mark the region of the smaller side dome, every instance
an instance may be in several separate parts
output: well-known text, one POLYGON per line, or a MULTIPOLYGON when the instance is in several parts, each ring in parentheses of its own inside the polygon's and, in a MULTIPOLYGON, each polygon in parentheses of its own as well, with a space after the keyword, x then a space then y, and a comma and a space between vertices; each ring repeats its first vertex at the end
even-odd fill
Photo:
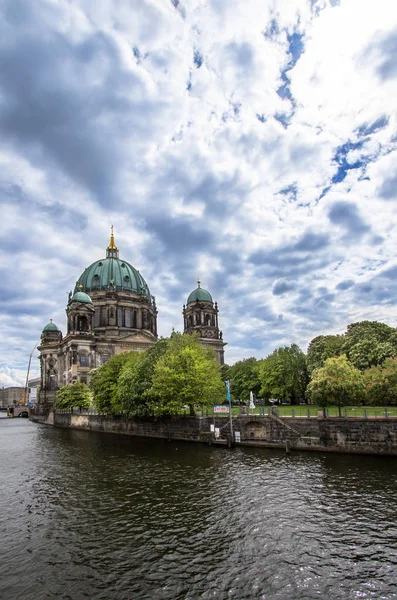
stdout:
POLYGON ((84 303, 88 303, 92 304, 92 300, 89 295, 84 292, 80 291, 77 291, 73 296, 71 300, 72 301, 74 301, 84 303))
POLYGON ((59 330, 55 323, 52 322, 52 319, 50 319, 50 322, 43 328, 43 332, 52 331, 59 331, 59 330))
POLYGON ((200 287, 201 282, 198 279, 197 284, 198 282, 198 287, 192 292, 190 294, 187 300, 187 304, 198 301, 210 302, 212 303, 213 302, 211 294, 206 290, 200 287))

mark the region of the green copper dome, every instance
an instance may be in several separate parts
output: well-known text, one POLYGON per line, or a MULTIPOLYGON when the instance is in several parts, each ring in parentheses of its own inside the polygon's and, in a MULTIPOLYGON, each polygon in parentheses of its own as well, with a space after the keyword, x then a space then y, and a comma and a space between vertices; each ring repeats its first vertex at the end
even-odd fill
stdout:
POLYGON ((59 331, 59 330, 55 323, 52 322, 52 318, 49 323, 44 327, 43 332, 48 331, 59 331))
POLYGON ((83 303, 91 303, 92 305, 92 301, 89 295, 81 291, 79 291, 75 293, 72 298, 71 301, 75 301, 83 303))
POLYGON ((198 301, 210 302, 212 303, 213 301, 210 293, 206 290, 200 287, 200 281, 198 281, 198 286, 189 296, 187 300, 187 304, 198 301))
POLYGON ((128 291, 151 298, 149 287, 146 282, 137 270, 127 262, 119 259, 118 249, 114 242, 114 237, 112 232, 110 243, 107 249, 106 258, 96 261, 86 268, 78 280, 75 287, 73 299, 83 290, 87 293, 103 290, 128 291))

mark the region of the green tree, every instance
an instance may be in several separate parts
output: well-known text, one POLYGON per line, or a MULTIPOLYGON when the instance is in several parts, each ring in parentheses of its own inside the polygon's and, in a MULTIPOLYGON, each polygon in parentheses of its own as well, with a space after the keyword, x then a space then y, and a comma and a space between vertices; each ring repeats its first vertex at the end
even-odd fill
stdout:
POLYGON ((323 366, 326 360, 329 358, 338 356, 342 354, 342 346, 344 342, 344 336, 340 335, 321 335, 316 337, 310 342, 307 353, 307 367, 309 375, 310 375, 317 369, 323 366))
POLYGON ((252 357, 235 363, 234 365, 230 367, 227 379, 230 379, 231 385, 231 395, 233 400, 244 400, 248 402, 251 390, 255 395, 259 395, 261 387, 261 382, 259 376, 259 361, 255 358, 252 357))
POLYGON ((211 349, 205 349, 201 346, 198 336, 175 333, 170 338, 164 355, 160 357, 155 366, 151 388, 147 391, 151 398, 151 407, 155 415, 179 413, 186 404, 190 406, 190 413, 194 414, 195 408, 201 408, 223 401, 225 397, 225 386, 222 380, 220 367, 216 361, 215 354, 211 349))
POLYGON ((267 399, 274 398, 291 402, 291 404, 296 404, 305 397, 305 393, 308 382, 308 378, 305 354, 301 350, 295 343, 290 346, 279 348, 260 363, 259 368, 259 375, 261 386, 260 394, 267 399))
POLYGON ((353 365, 363 371, 373 366, 380 365, 388 358, 397 357, 397 333, 395 329, 385 324, 374 321, 364 321, 350 324, 344 337, 342 351, 353 365))
POLYGON ((92 403, 92 395, 89 388, 85 383, 79 382, 74 383, 60 388, 57 394, 57 400, 56 404, 57 408, 70 409, 74 407, 85 408, 89 408, 92 403))
POLYGON ((152 400, 149 390, 151 389, 153 376, 157 362, 165 353, 169 342, 169 338, 161 338, 150 348, 144 352, 135 354, 134 360, 129 360, 122 368, 118 376, 117 391, 117 407, 120 413, 129 416, 143 416, 150 414, 151 408, 150 401, 152 400))
POLYGON ((366 390, 363 379, 362 373, 351 364, 345 355, 333 358, 326 359, 324 366, 316 370, 307 389, 307 397, 314 403, 323 407, 334 406, 338 406, 339 410, 339 414, 341 417, 341 406, 357 405, 366 397, 366 390))
POLYGON ((374 406, 378 406, 397 405, 397 359, 391 359, 387 358, 381 366, 374 366, 367 370, 363 374, 363 378, 367 393, 367 399, 368 403, 374 406))
POLYGON ((127 352, 115 356, 109 360, 103 365, 94 371, 92 373, 90 384, 90 388, 93 392, 95 408, 101 413, 108 414, 117 414, 119 406, 117 392, 118 378, 121 370, 128 361, 135 361, 135 352, 127 352))

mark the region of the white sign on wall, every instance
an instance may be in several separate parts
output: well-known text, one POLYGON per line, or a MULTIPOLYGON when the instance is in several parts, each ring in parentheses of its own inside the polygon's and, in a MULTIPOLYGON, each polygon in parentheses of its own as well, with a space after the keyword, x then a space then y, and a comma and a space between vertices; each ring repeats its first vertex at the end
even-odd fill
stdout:
POLYGON ((224 413, 228 414, 229 412, 229 407, 225 405, 221 405, 217 406, 214 406, 214 413, 224 413))

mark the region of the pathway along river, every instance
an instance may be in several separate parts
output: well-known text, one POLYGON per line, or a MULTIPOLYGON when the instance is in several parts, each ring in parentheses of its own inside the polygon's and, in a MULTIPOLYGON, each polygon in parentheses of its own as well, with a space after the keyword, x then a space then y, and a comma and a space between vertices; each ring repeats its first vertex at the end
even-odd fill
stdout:
POLYGON ((127 437, 52 428, 17 419, 0 419, 0 596, 1 600, 87 599, 125 600, 268 599, 397 599, 397 463, 396 458, 303 453, 284 454, 277 451, 258 449, 221 449, 201 445, 135 439, 127 437))

